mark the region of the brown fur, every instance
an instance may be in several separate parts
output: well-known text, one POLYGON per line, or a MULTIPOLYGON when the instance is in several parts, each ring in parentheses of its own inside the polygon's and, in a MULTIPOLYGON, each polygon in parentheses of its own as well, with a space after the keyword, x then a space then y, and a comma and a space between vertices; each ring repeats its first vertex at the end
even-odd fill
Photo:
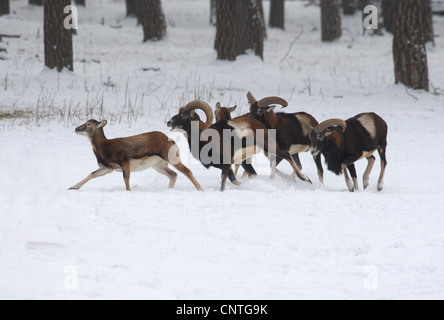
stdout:
POLYGON ((99 122, 93 119, 76 128, 76 133, 86 135, 89 139, 91 143, 100 168, 70 189, 78 189, 89 180, 114 171, 122 171, 126 189, 130 191, 130 186, 129 182, 131 170, 131 162, 139 160, 153 163, 152 167, 170 178, 170 188, 174 187, 177 174, 168 168, 169 163, 189 178, 198 190, 202 189, 190 170, 181 163, 180 158, 179 150, 174 141, 169 140, 167 136, 160 132, 151 132, 129 137, 108 140, 105 136, 103 128, 106 124, 106 121, 99 122))

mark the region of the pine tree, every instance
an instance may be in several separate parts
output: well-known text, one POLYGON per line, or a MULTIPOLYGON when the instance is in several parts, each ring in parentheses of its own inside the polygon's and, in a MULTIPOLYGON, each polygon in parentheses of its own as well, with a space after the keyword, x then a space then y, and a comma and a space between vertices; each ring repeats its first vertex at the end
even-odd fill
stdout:
POLYGON ((393 31, 393 0, 382 0, 382 9, 383 21, 385 30, 392 33, 393 31))
POLYGON ((218 54, 218 59, 223 60, 235 60, 238 55, 245 54, 247 50, 251 50, 263 59, 263 50, 264 28, 261 18, 261 10, 256 0, 216 0, 216 10, 217 16, 215 48, 218 54))
POLYGON ((402 83, 410 88, 417 89, 421 89, 429 91, 428 66, 426 49, 425 44, 425 39, 424 12, 425 8, 423 0, 394 0, 394 26, 393 31, 394 35, 393 42, 393 51, 395 71, 395 84, 402 83))
POLYGON ((65 28, 64 22, 68 15, 64 13, 64 8, 69 5, 71 5, 71 0, 45 0, 44 5, 44 36, 45 58, 45 65, 51 69, 57 68, 60 73, 64 67, 72 71, 73 71, 73 51, 72 36, 73 30, 65 28))
POLYGON ((161 40, 166 34, 166 22, 162 7, 161 0, 138 0, 138 18, 143 27, 144 35, 143 43, 149 40, 156 41, 161 40))
POLYGON ((340 0, 321 0, 321 14, 322 36, 322 42, 331 42, 341 37, 342 34, 341 23, 340 0))
POLYGON ((139 0, 126 0, 126 16, 137 16, 137 9, 136 11, 137 6, 136 2, 139 0))
POLYGON ((9 0, 0 0, 0 16, 5 15, 10 13, 9 0))
POLYGON ((35 5, 39 5, 42 6, 43 4, 43 0, 29 0, 29 4, 35 5))
POLYGON ((269 26, 272 27, 279 28, 284 30, 285 20, 285 11, 284 0, 270 0, 270 13, 269 26))
POLYGON ((423 2, 424 7, 423 14, 424 24, 425 42, 431 42, 435 44, 434 36, 433 19, 433 14, 431 4, 431 0, 424 0, 424 4, 423 2))

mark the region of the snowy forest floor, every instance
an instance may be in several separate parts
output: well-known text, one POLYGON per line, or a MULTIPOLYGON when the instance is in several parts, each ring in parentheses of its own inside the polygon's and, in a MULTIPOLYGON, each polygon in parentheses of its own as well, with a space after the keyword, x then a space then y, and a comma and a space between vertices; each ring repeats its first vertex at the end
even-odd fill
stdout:
MULTIPOLYGON (((427 46, 432 93, 411 91, 394 84, 391 35, 363 37, 359 15, 343 18, 343 38, 332 44, 320 43, 320 9, 300 2, 286 2, 286 31, 268 29, 263 61, 252 55, 240 56, 236 62, 217 61, 213 48, 215 28, 209 25, 208 0, 162 0, 168 24, 166 40, 141 44, 142 30, 133 18, 125 19, 124 0, 88 1, 87 8, 79 8, 79 30, 74 39, 75 73, 44 70, 42 8, 29 6, 27 0, 11 0, 13 15, 0 17, 0 33, 21 35, 19 39, 4 39, 0 44, 8 52, 0 52, 0 277, 0 299, 41 299, 132 299, 425 299, 444 298, 444 199, 443 195, 444 157, 444 17, 435 16, 436 47, 427 46), (238 115, 248 111, 246 93, 250 90, 258 97, 278 94, 289 101, 288 112, 307 111, 320 121, 333 117, 348 118, 362 112, 373 111, 382 116, 389 125, 387 170, 384 191, 376 192, 379 163, 377 159, 368 191, 348 193, 343 178, 325 171, 325 188, 319 188, 315 166, 309 154, 301 154, 303 172, 311 178, 313 185, 280 177, 268 178, 268 163, 262 155, 253 159, 260 176, 237 187, 228 183, 226 193, 219 192, 220 170, 205 168, 190 157, 184 138, 178 134, 170 134, 165 122, 184 104, 195 99, 205 100, 213 106, 219 101, 225 106, 238 105, 238 115), (132 192, 125 191, 122 176, 117 173, 89 182, 79 192, 66 190, 96 168, 97 164, 88 140, 75 134, 73 129, 90 118, 110 120, 104 132, 111 138, 159 130, 178 140, 183 159, 206 191, 198 193, 184 175, 179 175, 175 190, 168 190, 168 180, 153 170, 131 175, 132 192)), ((365 159, 357 164, 358 175, 362 176, 366 163, 365 159)), ((280 170, 290 174, 290 167, 283 163, 280 170)), ((269 2, 264 2, 267 17, 269 2)))

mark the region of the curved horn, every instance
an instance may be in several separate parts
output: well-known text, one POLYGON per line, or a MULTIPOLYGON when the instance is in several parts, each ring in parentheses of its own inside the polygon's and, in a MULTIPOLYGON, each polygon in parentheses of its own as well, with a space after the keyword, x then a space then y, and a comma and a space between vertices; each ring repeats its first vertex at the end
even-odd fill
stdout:
POLYGON ((323 132, 327 129, 332 126, 338 126, 342 127, 343 131, 345 131, 347 127, 347 126, 346 122, 340 119, 330 119, 321 123, 313 129, 316 134, 319 134, 323 132))
POLYGON ((198 100, 196 100, 189 103, 184 107, 183 106, 183 111, 189 112, 190 111, 198 109, 204 111, 204 112, 206 116, 206 122, 202 125, 200 127, 201 130, 204 130, 210 127, 214 119, 212 110, 210 106, 205 102, 198 100))
POLYGON ((257 102, 257 101, 254 96, 253 96, 251 92, 248 92, 247 95, 248 100, 251 105, 257 102))
POLYGON ((274 96, 272 97, 268 97, 264 98, 259 101, 258 102, 258 107, 261 108, 265 108, 273 104, 278 104, 285 108, 286 107, 288 106, 288 102, 285 100, 279 97, 274 97, 274 96))

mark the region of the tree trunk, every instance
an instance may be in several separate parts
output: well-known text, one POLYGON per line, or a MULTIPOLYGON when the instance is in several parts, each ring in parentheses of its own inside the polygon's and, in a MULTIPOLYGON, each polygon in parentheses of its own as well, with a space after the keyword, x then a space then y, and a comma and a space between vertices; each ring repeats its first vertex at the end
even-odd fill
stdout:
POLYGON ((247 50, 253 50, 255 54, 259 56, 263 59, 263 48, 264 30, 260 15, 260 9, 256 0, 216 0, 216 6, 217 18, 215 48, 217 51, 219 60, 235 60, 238 55, 245 54, 247 50))
POLYGON ((126 0, 126 16, 132 16, 136 17, 137 15, 137 6, 136 2, 139 0, 126 0))
POLYGON ((270 13, 269 26, 272 27, 279 28, 284 30, 285 12, 284 0, 270 0, 270 13))
POLYGON ((266 39, 267 37, 266 25, 264 13, 262 2, 262 0, 256 0, 256 3, 258 7, 260 15, 259 14, 259 19, 263 29, 263 38, 266 39))
POLYGON ((0 16, 5 15, 10 13, 9 0, 0 0, 0 16))
POLYGON ((80 5, 85 7, 85 0, 77 0, 75 1, 76 5, 80 5))
POLYGON ((389 32, 393 33, 393 0, 382 0, 382 11, 384 28, 389 32))
POLYGON ((143 27, 144 36, 143 43, 149 40, 156 41, 161 40, 166 34, 166 22, 162 7, 161 0, 138 0, 138 16, 139 20, 143 27))
POLYGON ((402 83, 411 88, 416 89, 422 89, 429 91, 428 67, 425 43, 424 24, 423 20, 425 7, 423 0, 394 0, 394 27, 393 50, 395 73, 395 84, 402 83))
POLYGON ((342 0, 342 4, 343 14, 346 15, 354 15, 356 12, 358 5, 358 1, 356 0, 342 0))
POLYGON ((43 0, 29 0, 29 4, 35 5, 39 5, 42 6, 43 4, 43 0))
POLYGON ((72 71, 73 71, 73 56, 72 33, 72 29, 66 29, 64 25, 65 20, 69 15, 64 13, 64 8, 69 5, 71 5, 71 0, 45 0, 44 5, 44 36, 45 58, 45 65, 51 69, 57 68, 60 73, 65 67, 72 71))
POLYGON ((433 20, 433 16, 431 4, 431 0, 424 0, 424 12, 423 10, 424 18, 423 17, 424 24, 425 42, 432 42, 434 46, 435 44, 434 35, 433 20))
POLYGON ((210 0, 210 24, 214 26, 216 25, 216 0, 210 0))
POLYGON ((331 42, 341 37, 342 34, 341 23, 340 0, 321 0, 321 14, 322 36, 322 42, 331 42))

